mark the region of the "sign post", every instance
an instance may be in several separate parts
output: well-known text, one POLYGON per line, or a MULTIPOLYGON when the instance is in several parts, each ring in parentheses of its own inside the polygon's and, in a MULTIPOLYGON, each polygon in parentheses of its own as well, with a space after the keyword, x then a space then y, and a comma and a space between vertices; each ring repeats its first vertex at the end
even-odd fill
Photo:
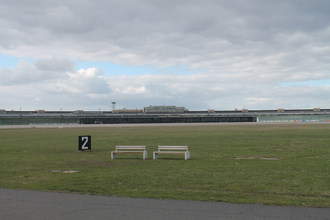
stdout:
POLYGON ((86 135, 84 136, 78 136, 78 144, 79 142, 78 150, 81 151, 87 150, 91 150, 91 136, 86 135))

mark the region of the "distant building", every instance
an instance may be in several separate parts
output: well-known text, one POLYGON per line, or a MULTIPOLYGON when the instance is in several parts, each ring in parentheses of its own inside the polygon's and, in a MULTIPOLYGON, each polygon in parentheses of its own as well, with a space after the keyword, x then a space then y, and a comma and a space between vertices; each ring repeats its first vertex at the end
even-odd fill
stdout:
POLYGON ((47 111, 43 110, 36 110, 36 112, 40 114, 43 114, 47 111))
POLYGON ((168 106, 150 106, 148 107, 144 107, 144 113, 183 113, 189 110, 184 107, 168 106))
POLYGON ((143 113, 143 109, 127 109, 123 108, 125 109, 118 109, 112 110, 112 113, 143 113))

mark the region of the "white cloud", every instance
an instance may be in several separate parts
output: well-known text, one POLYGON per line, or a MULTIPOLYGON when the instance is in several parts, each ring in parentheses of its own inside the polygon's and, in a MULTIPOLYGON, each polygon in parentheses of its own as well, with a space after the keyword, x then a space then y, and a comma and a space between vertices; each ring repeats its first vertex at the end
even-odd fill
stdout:
POLYGON ((78 101, 85 102, 92 96, 111 94, 112 91, 105 79, 101 77, 104 71, 96 68, 82 69, 76 72, 72 67, 76 64, 69 60, 61 60, 57 58, 45 60, 38 60, 33 64, 31 64, 25 60, 21 60, 16 68, 4 68, 0 70, 0 75, 1 79, 0 84, 0 92, 7 95, 1 99, 0 104, 5 108, 8 106, 29 106, 30 109, 34 109, 33 105, 37 102, 42 106, 39 108, 45 108, 49 105, 49 108, 57 109, 63 103, 67 103, 66 105, 74 107, 78 101))
POLYGON ((134 95, 139 94, 146 92, 146 88, 144 86, 138 87, 129 86, 127 87, 126 87, 122 90, 119 89, 115 90, 119 93, 128 94, 134 95))
POLYGON ((98 77, 105 74, 104 73, 101 69, 100 69, 93 67, 94 68, 90 68, 86 70, 85 69, 81 69, 77 71, 77 73, 71 75, 72 78, 81 78, 79 77, 88 78, 98 77))
POLYGON ((248 98, 245 100, 250 101, 260 101, 265 102, 263 101, 268 101, 271 99, 269 98, 248 98))

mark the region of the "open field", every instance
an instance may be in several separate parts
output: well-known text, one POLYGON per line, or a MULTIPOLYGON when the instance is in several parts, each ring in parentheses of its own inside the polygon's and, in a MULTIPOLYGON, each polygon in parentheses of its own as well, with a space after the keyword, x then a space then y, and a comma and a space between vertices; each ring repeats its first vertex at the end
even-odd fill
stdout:
POLYGON ((329 173, 330 159, 330 124, 248 124, 240 126, 213 125, 191 126, 112 127, 27 129, 0 129, 0 187, 91 194, 152 198, 200 200, 205 201, 219 201, 241 203, 258 203, 262 204, 330 207, 330 177, 329 173), (157 145, 188 145, 192 160, 185 161, 182 155, 160 155, 160 160, 152 160, 152 151, 157 150, 157 145), (142 160, 142 155, 118 154, 116 160, 110 160, 110 151, 114 150, 115 145, 147 145, 149 160, 142 160), (78 135, 92 135, 92 152, 78 152, 78 135), (80 172, 72 173, 50 172, 54 170, 75 170, 80 172))

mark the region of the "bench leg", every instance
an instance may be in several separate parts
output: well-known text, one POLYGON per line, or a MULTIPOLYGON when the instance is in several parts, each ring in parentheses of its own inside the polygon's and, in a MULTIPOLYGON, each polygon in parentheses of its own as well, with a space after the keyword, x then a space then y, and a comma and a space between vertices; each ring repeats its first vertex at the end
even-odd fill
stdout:
POLYGON ((158 159, 158 153, 157 152, 153 152, 153 159, 158 159))
POLYGON ((190 152, 186 151, 188 152, 185 152, 185 160, 191 159, 190 158, 190 152))
POLYGON ((116 159, 116 154, 113 152, 111 152, 111 159, 116 159))
POLYGON ((148 155, 147 151, 144 151, 143 154, 143 158, 144 160, 147 159, 148 155))

